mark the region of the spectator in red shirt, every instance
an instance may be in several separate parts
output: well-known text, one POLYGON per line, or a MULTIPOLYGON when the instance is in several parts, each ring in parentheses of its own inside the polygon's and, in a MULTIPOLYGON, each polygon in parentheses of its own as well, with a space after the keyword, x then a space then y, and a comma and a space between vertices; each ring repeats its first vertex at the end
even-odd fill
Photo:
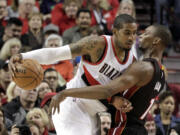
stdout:
POLYGON ((19 8, 18 6, 19 17, 23 23, 22 35, 23 34, 25 34, 28 30, 28 16, 33 12, 38 12, 38 9, 35 5, 35 0, 19 0, 19 8))
POLYGON ((54 8, 51 13, 52 17, 52 23, 58 26, 60 31, 59 33, 62 34, 66 29, 70 28, 76 24, 75 22, 76 14, 78 10, 81 6, 82 5, 80 1, 78 0, 67 0, 62 4, 57 4, 54 8))
MULTIPOLYGON (((68 60, 63 60, 65 61, 60 61, 50 65, 43 65, 43 68, 46 69, 51 68, 55 68, 60 74, 67 82, 71 80, 73 76, 73 64, 68 60)), ((59 47, 63 45, 63 41, 61 37, 59 35, 53 34, 51 35, 47 38, 45 42, 44 47, 50 48, 55 47, 59 47)))

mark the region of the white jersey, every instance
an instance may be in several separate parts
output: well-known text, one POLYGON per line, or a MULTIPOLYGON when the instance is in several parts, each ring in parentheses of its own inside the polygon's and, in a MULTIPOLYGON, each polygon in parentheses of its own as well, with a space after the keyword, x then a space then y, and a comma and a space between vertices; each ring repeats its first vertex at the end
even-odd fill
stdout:
POLYGON ((81 63, 80 61, 79 67, 75 76, 67 85, 68 88, 77 88, 85 86, 87 86, 87 84, 83 78, 85 78, 87 82, 88 80, 89 85, 104 84, 106 84, 112 80, 113 80, 122 74, 122 73, 133 61, 135 59, 133 54, 132 50, 130 50, 124 62, 120 62, 115 51, 114 42, 113 44, 112 37, 110 36, 103 36, 106 42, 106 47, 104 53, 104 54, 100 60, 96 63, 91 63, 87 61, 82 58, 81 63))
MULTIPOLYGON (((58 135, 92 135, 96 135, 97 122, 95 117, 97 112, 105 111, 106 107, 101 103, 97 100, 91 100, 87 99, 75 98, 67 97, 60 105, 60 114, 57 114, 53 115, 53 121, 58 135)), ((106 47, 103 56, 96 64, 86 61, 83 57, 80 63, 76 74, 74 78, 68 83, 67 84, 67 89, 72 88, 76 88, 85 87, 89 85, 93 85, 102 84, 102 85, 107 84, 107 83, 121 75, 122 72, 132 63, 134 59, 133 52, 130 50, 127 55, 125 60, 123 63, 119 60, 115 51, 115 49, 113 41, 111 36, 103 36, 106 42, 106 47)))

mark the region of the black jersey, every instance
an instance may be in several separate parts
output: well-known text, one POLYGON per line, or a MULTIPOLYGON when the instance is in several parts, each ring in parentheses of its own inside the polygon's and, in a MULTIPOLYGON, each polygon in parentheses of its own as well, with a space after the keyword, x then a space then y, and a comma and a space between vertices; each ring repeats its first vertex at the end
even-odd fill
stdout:
POLYGON ((127 114, 128 121, 130 122, 130 120, 132 117, 134 121, 134 118, 136 118, 140 120, 143 120, 145 117, 147 113, 153 104, 155 100, 155 99, 160 92, 163 88, 165 83, 165 75, 163 69, 162 71, 162 67, 155 59, 150 58, 142 60, 144 61, 148 61, 152 63, 154 67, 154 74, 152 79, 149 83, 142 87, 139 87, 141 88, 135 86, 128 90, 123 96, 130 100, 134 109, 128 113, 127 114))
MULTIPOLYGON (((144 120, 143 120, 151 107, 153 104, 157 96, 163 88, 165 83, 165 75, 161 65, 154 59, 150 58, 142 60, 145 61, 151 62, 154 67, 154 74, 152 79, 149 83, 142 87, 139 87, 135 86, 123 92, 123 96, 129 100, 132 104, 133 108, 130 112, 126 113, 126 114, 119 111, 116 111, 115 117, 114 121, 115 123, 110 130, 108 135, 121 135, 119 134, 126 135, 130 135, 134 134, 143 135, 147 135, 147 133, 144 127, 144 120)), ((111 116, 114 116, 114 112, 113 115, 111 116)))

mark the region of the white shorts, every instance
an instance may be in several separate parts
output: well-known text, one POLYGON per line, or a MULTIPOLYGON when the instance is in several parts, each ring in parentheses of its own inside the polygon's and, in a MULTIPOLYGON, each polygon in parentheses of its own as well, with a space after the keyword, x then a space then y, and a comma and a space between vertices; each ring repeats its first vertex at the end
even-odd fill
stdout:
POLYGON ((57 135, 96 135, 97 129, 97 123, 96 114, 97 112, 106 111, 106 110, 105 106, 101 104, 98 100, 91 100, 85 99, 73 98, 67 97, 60 105, 60 114, 56 114, 52 116, 52 118, 56 131, 57 135))

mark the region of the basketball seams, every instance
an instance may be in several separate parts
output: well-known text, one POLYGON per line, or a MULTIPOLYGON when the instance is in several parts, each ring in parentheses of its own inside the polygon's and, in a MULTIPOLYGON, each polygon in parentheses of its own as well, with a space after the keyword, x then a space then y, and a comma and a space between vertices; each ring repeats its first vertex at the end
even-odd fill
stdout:
POLYGON ((14 74, 16 74, 14 78, 13 79, 14 81, 17 85, 25 90, 32 90, 37 87, 43 78, 43 70, 41 70, 42 68, 40 64, 35 61, 30 59, 25 59, 27 60, 24 60, 21 66, 22 66, 23 70, 20 69, 19 71, 14 74), (24 71, 25 68, 25 73, 24 71))

